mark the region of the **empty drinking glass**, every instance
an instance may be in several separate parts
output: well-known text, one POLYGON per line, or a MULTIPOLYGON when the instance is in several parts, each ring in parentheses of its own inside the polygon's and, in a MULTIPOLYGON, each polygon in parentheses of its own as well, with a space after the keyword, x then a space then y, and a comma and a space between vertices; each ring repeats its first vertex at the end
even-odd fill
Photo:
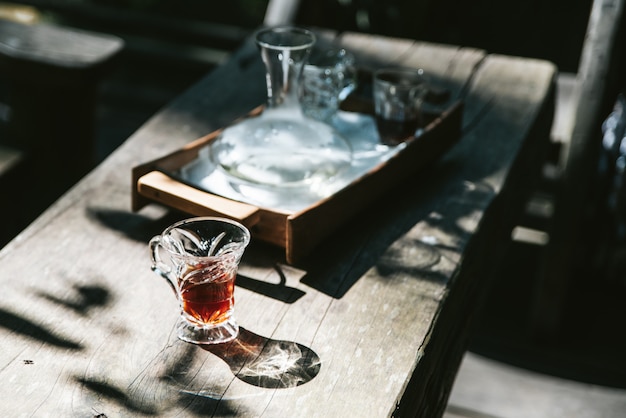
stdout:
POLYGON ((342 48, 340 49, 327 49, 313 52, 308 62, 304 67, 301 99, 303 111, 306 115, 319 120, 329 122, 338 110, 341 102, 356 88, 356 72, 354 56, 342 48))

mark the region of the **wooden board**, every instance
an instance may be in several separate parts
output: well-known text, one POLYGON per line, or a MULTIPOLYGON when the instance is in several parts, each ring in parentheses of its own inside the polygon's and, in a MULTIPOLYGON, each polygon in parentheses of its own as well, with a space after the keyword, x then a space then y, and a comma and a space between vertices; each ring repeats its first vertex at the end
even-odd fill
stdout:
POLYGON ((124 46, 123 39, 114 36, 41 23, 30 25, 3 20, 0 26, 0 73, 13 80, 47 86, 73 87, 79 84, 91 83, 110 68, 112 60, 124 46))

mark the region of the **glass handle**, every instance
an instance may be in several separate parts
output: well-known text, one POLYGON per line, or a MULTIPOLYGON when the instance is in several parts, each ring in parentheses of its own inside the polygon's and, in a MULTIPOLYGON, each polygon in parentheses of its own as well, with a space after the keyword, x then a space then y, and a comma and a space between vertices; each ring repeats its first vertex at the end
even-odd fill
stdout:
POLYGON ((149 244, 151 261, 152 261, 151 269, 165 279, 170 285, 175 293, 176 294, 178 293, 175 285, 171 277, 172 267, 162 261, 160 254, 160 249, 163 248, 161 244, 161 236, 155 236, 150 240, 149 244))

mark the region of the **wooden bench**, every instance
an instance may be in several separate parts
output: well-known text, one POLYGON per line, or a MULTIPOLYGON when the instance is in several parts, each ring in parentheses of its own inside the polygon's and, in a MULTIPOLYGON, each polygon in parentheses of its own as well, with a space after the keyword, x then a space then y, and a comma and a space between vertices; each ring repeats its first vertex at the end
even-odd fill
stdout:
POLYGON ((45 156, 46 160, 55 158, 65 163, 62 171, 82 174, 94 165, 93 152, 95 109, 98 85, 103 76, 111 69, 115 58, 124 45, 123 41, 117 37, 40 23, 30 25, 4 20, 0 24, 0 77, 7 85, 8 94, 7 103, 10 110, 8 119, 6 144, 36 156, 45 156))

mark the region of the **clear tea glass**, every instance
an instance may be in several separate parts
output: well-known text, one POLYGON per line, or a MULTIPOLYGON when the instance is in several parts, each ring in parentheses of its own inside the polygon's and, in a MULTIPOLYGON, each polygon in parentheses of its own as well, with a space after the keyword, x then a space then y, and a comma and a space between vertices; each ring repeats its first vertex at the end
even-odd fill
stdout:
POLYGON ((422 108, 423 102, 428 92, 428 87, 423 70, 406 68, 385 68, 374 72, 373 90, 376 124, 383 144, 390 145, 396 145, 414 137, 415 133, 422 122, 422 108))
POLYGON ((341 103, 356 87, 357 77, 354 56, 342 48, 340 49, 326 49, 318 51, 314 50, 303 69, 301 101, 303 111, 305 115, 321 121, 330 122, 339 109, 341 103))
POLYGON ((149 243, 152 266, 152 270, 167 280, 175 292, 180 305, 181 313, 177 327, 178 337, 184 341, 200 344, 214 344, 230 341, 238 335, 239 328, 234 316, 234 296, 235 280, 240 260, 250 240, 250 234, 247 228, 235 221, 223 218, 211 217, 198 217, 184 220, 171 225, 159 235, 152 238, 149 243))

